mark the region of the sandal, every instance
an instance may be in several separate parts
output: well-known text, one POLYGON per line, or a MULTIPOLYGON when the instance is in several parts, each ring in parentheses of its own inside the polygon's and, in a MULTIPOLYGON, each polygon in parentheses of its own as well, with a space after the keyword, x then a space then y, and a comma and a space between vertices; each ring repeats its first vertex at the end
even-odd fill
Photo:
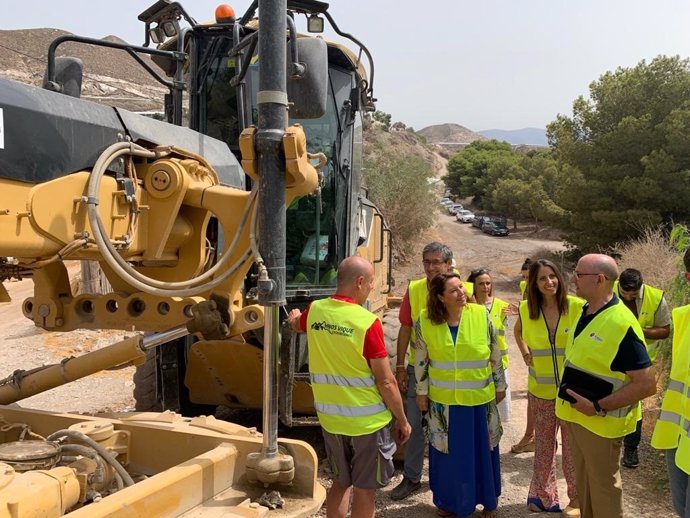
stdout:
POLYGON ((436 508, 436 513, 437 515, 442 517, 446 517, 454 515, 454 512, 439 508, 436 508))
POLYGON ((525 440, 524 438, 520 441, 511 447, 511 453, 518 454, 520 453, 533 452, 535 451, 535 444, 533 436, 532 438, 525 440))

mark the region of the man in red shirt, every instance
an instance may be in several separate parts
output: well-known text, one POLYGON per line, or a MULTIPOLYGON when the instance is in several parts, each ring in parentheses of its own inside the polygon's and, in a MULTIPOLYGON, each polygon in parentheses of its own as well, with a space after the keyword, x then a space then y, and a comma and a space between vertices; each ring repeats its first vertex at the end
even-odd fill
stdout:
POLYGON ((327 496, 327 518, 345 518, 354 486, 351 518, 372 518, 375 512, 375 490, 388 484, 393 471, 392 457, 396 447, 390 435, 391 413, 395 418, 394 430, 397 441, 403 444, 409 437, 411 429, 404 412, 396 380, 390 367, 380 320, 360 306, 365 302, 374 284, 374 266, 364 258, 354 256, 344 259, 338 267, 336 292, 332 297, 315 301, 302 312, 294 308, 287 318, 294 331, 307 332, 311 381, 317 413, 322 427, 327 455, 334 474, 334 480, 327 496))

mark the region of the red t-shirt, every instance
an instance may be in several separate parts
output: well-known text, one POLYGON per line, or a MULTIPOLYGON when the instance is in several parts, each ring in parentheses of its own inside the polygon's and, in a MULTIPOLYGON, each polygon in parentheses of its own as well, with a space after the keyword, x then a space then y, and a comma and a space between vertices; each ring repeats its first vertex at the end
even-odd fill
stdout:
POLYGON ((410 327, 411 328, 414 324, 412 319, 411 310, 411 306, 409 298, 409 287, 406 291, 402 300, 399 312, 399 321, 402 326, 410 327))
MULTIPOLYGON (((383 328, 380 320, 377 318, 372 324, 366 332, 365 337, 363 351, 363 357, 368 360, 387 357, 387 353, 384 339, 383 328)), ((310 306, 309 305, 301 315, 299 323, 300 332, 306 332, 307 328, 307 317, 310 306)), ((355 304, 354 299, 336 294, 331 297, 334 299, 355 304)))

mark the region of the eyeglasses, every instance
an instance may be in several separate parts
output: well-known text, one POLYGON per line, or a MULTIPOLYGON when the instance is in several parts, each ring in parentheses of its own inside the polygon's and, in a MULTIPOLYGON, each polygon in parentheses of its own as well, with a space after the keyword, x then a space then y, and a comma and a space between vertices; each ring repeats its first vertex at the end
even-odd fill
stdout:
POLYGON ((584 276, 600 275, 604 275, 600 273, 584 273, 575 271, 574 273, 573 271, 573 276, 578 279, 584 276))
POLYGON ((489 272, 491 271, 487 268, 483 267, 482 268, 478 268, 471 270, 470 274, 474 276, 491 273, 489 272))

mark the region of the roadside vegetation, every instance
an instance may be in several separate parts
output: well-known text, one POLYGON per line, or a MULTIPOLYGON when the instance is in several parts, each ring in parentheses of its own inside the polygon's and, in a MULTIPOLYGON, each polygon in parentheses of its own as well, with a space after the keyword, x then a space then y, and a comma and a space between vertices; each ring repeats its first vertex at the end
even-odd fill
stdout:
POLYGON ((394 252, 399 259, 406 260, 413 251, 421 234, 433 224, 435 217, 436 198, 432 190, 434 175, 432 163, 432 152, 428 150, 423 139, 407 129, 403 123, 395 122, 396 131, 390 131, 391 116, 383 112, 375 112, 369 122, 365 124, 364 145, 363 178, 369 197, 384 213, 394 236, 394 252))
POLYGON ((520 151, 498 141, 474 142, 450 159, 446 181, 455 196, 472 197, 479 207, 498 212, 510 218, 533 220, 536 226, 543 223, 560 229, 565 240, 580 253, 612 249, 612 245, 643 237, 648 229, 663 228, 670 230, 672 223, 690 221, 690 113, 690 60, 660 56, 650 62, 642 61, 634 68, 622 68, 604 74, 590 85, 589 98, 580 97, 573 102, 573 115, 559 115, 547 128, 550 148, 542 150, 520 151))

